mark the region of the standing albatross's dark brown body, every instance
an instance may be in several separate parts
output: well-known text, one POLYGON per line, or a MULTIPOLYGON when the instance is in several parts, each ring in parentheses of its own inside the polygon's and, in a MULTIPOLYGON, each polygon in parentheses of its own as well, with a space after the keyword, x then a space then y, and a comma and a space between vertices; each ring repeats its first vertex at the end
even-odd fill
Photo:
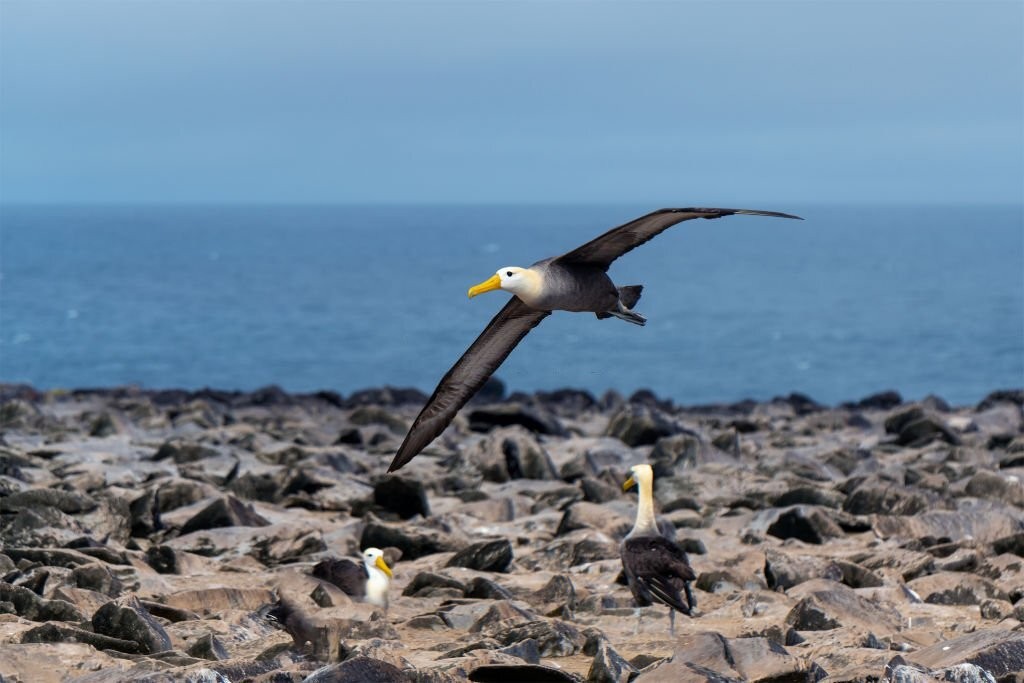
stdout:
POLYGON ((645 324, 645 318, 631 310, 641 295, 642 285, 616 287, 606 273, 612 262, 622 255, 643 244, 675 224, 695 218, 711 219, 732 215, 748 215, 795 218, 799 217, 783 213, 756 210, 709 208, 675 208, 655 211, 609 231, 566 254, 540 261, 528 268, 504 267, 489 279, 469 290, 469 297, 499 288, 515 295, 490 322, 481 334, 443 378, 413 424, 389 467, 389 473, 398 470, 413 458, 448 426, 458 411, 483 385, 525 335, 553 310, 592 312, 599 318, 617 317, 639 325, 645 324))

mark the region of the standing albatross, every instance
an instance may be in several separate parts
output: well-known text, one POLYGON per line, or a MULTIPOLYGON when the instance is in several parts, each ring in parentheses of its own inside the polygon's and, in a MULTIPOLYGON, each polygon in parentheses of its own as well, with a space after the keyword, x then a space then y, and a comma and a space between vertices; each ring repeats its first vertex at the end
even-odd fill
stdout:
POLYGON ((630 467, 631 475, 623 484, 623 491, 637 485, 639 495, 636 519, 634 526, 624 539, 620 547, 621 559, 628 584, 637 605, 637 631, 640 625, 640 608, 659 602, 669 607, 670 633, 674 634, 674 614, 676 610, 689 616, 696 603, 689 585, 696 577, 685 553, 675 542, 662 535, 655 520, 653 493, 653 470, 647 463, 630 467), (684 605, 683 594, 687 600, 684 605))
POLYGON ((444 431, 459 410, 483 385, 525 335, 554 310, 595 313, 599 320, 613 316, 643 326, 647 319, 631 309, 640 297, 642 285, 617 287, 607 275, 608 268, 617 258, 648 241, 675 224, 695 218, 712 219, 732 215, 751 215, 800 219, 790 214, 757 210, 710 208, 668 208, 650 213, 611 230, 567 253, 540 261, 527 268, 510 266, 501 268, 489 279, 468 289, 469 298, 500 288, 515 295, 492 320, 464 354, 445 375, 415 420, 389 467, 389 473, 400 469, 444 431))

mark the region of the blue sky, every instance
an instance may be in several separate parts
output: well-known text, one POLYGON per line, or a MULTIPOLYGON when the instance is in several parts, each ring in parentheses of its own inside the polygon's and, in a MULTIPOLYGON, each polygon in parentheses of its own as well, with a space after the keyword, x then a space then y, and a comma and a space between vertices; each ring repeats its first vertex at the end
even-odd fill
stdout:
POLYGON ((674 3, 484 2, 52 2, 1 0, 0 16, 0 202, 622 202, 742 204, 801 202, 1021 202, 1024 183, 1024 2, 680 2, 674 3))

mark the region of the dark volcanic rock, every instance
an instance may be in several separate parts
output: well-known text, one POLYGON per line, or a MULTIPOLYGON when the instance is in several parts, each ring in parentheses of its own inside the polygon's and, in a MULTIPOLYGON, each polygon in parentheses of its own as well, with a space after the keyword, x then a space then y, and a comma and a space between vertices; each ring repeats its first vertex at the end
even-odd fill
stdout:
POLYGON ((0 602, 11 603, 17 615, 32 621, 61 621, 78 622, 84 620, 84 616, 77 607, 70 603, 62 600, 49 600, 41 597, 28 588, 12 585, 4 581, 0 581, 0 602))
POLYGON ((510 591, 493 581, 484 577, 476 577, 466 586, 465 597, 469 598, 493 600, 512 600, 513 596, 510 591))
POLYGON ((26 509, 37 509, 41 507, 52 507, 64 513, 73 515, 88 512, 95 509, 98 505, 95 501, 88 497, 79 493, 48 488, 40 488, 16 492, 2 499, 4 513, 19 512, 26 509))
POLYGON ((843 584, 822 580, 812 580, 799 585, 790 592, 793 596, 800 599, 785 618, 785 624, 797 630, 828 630, 847 625, 875 631, 881 630, 885 633, 893 633, 899 630, 902 622, 900 614, 893 608, 881 605, 864 597, 843 584))
POLYGON ((960 439, 952 429, 938 415, 926 411, 919 406, 912 406, 890 416, 885 422, 886 432, 896 435, 899 445, 916 446, 921 446, 938 439, 954 445, 960 443, 960 439))
POLYGON ((478 447, 478 452, 470 458, 477 465, 487 481, 502 482, 517 479, 542 479, 549 480, 558 478, 558 472, 548 453, 532 434, 519 426, 494 429, 478 447))
POLYGON ((823 558, 789 553, 768 549, 765 553, 764 573, 768 588, 786 590, 794 586, 807 581, 820 578, 835 581, 842 580, 842 569, 834 562, 823 558))
POLYGON ((94 563, 75 568, 72 573, 75 583, 78 587, 96 591, 112 597, 117 597, 124 589, 124 583, 118 578, 104 565, 98 563, 94 563))
POLYGON ((555 619, 550 620, 536 620, 519 625, 515 625, 496 632, 492 636, 500 643, 509 645, 529 639, 535 640, 542 656, 547 657, 569 656, 582 650, 586 640, 584 636, 571 624, 555 619))
POLYGON ((767 529, 767 533, 780 539, 795 538, 808 543, 821 544, 829 539, 843 536, 843 531, 835 521, 820 509, 812 506, 798 505, 783 511, 767 529))
POLYGON ((363 656, 357 656, 343 662, 321 668, 302 680, 303 683, 413 683, 414 679, 408 674, 395 666, 384 661, 363 656))
POLYGON ((587 683, 619 683, 624 680, 628 680, 636 673, 636 669, 613 648, 605 638, 600 638, 594 658, 586 678, 587 683))
POLYGON ((962 663, 974 664, 984 669, 1000 680, 1014 680, 1007 677, 1024 671, 1024 631, 1013 631, 1001 629, 989 629, 977 631, 954 639, 939 642, 931 646, 904 655, 910 662, 934 669, 938 669, 962 663))
POLYGON ((513 550, 510 542, 506 539, 500 539, 475 543, 457 552, 446 565, 450 567, 464 567, 480 571, 507 572, 513 558, 513 550))
POLYGON ((907 588, 915 592, 927 603, 949 605, 978 605, 988 598, 1006 600, 1008 596, 997 588, 991 581, 979 576, 957 572, 940 572, 917 578, 907 583, 907 588))
POLYGON ((422 406, 428 399, 427 395, 415 388, 401 388, 386 386, 385 387, 365 389, 355 392, 342 402, 342 408, 354 408, 367 405, 380 405, 393 407, 403 405, 413 405, 422 406))
POLYGON ((662 477, 674 476, 678 469, 695 466, 698 461, 702 442, 695 436, 690 434, 677 434, 670 436, 659 438, 656 442, 649 457, 656 481, 662 477))
POLYGON ((554 435, 565 435, 566 431, 564 427, 556 417, 545 410, 526 406, 518 403, 491 404, 471 410, 468 416, 471 431, 486 432, 498 427, 520 426, 535 434, 554 435))
POLYGON ((714 681, 718 683, 745 681, 774 682, 807 680, 807 667, 800 659, 789 654, 783 646, 763 637, 739 638, 727 638, 712 631, 683 636, 677 639, 675 653, 670 660, 633 679, 637 683, 657 683, 671 681, 714 681))
POLYGON ((474 669, 469 674, 468 679, 474 683, 580 683, 580 679, 569 673, 552 667, 533 664, 485 664, 474 669))
POLYGON ((912 515, 929 508, 929 503, 927 499, 922 493, 909 490, 901 486, 872 479, 863 483, 850 493, 843 505, 843 509, 852 514, 875 514, 912 515))
POLYGON ((92 625, 95 632, 137 643, 142 653, 154 653, 170 649, 172 644, 169 636, 160 624, 142 606, 133 594, 108 603, 95 612, 92 618, 92 625))
POLYGON ((415 528, 408 525, 391 525, 374 520, 367 522, 360 539, 360 548, 373 547, 383 548, 393 546, 401 550, 403 559, 412 560, 434 553, 458 550, 465 546, 465 542, 460 542, 447 533, 434 529, 415 528))
POLYGON ((466 584, 447 576, 429 572, 421 572, 416 574, 403 591, 402 595, 421 597, 428 597, 436 593, 435 588, 447 589, 456 591, 460 594, 464 594, 467 589, 466 584))
POLYGON ((547 616, 560 616, 568 619, 577 605, 576 592, 572 582, 567 574, 556 574, 542 587, 528 597, 529 602, 535 607, 539 609, 547 616))
POLYGON ((247 526, 252 527, 267 526, 271 523, 254 511, 251 504, 246 504, 233 496, 229 495, 217 499, 188 520, 182 527, 181 534, 187 534, 194 531, 225 527, 247 526))
POLYGON ((185 652, 194 657, 214 661, 225 660, 229 658, 229 653, 221 641, 216 636, 211 633, 207 633, 194 641, 185 652))
POLYGON ((47 623, 24 632, 21 638, 21 643, 46 643, 79 642, 94 646, 98 651, 107 649, 132 654, 141 652, 139 645, 136 641, 113 637, 65 624, 47 623))
POLYGON ((617 438, 629 446, 633 447, 654 444, 661 438, 677 434, 679 430, 659 409, 640 404, 630 403, 625 405, 610 418, 606 431, 607 435, 617 438))
POLYGON ((395 475, 389 475, 378 481, 374 487, 373 496, 376 504, 396 514, 403 519, 408 519, 417 515, 425 517, 430 516, 430 510, 425 489, 423 483, 418 480, 395 475))
POLYGON ((185 464, 218 457, 222 451, 207 445, 189 442, 176 438, 164 442, 152 457, 153 460, 158 461, 170 458, 175 464, 185 464))
POLYGON ((901 396, 897 391, 889 390, 870 395, 862 399, 855 404, 857 408, 867 409, 867 408, 883 410, 889 410, 897 406, 901 405, 903 401, 901 396))

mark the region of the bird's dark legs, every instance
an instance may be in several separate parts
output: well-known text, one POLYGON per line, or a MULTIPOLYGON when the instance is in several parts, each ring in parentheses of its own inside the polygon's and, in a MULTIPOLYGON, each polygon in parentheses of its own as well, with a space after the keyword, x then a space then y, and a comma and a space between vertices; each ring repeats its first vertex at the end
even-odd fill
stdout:
POLYGON ((635 607, 635 613, 637 620, 634 635, 638 635, 640 632, 641 623, 642 615, 642 607, 635 607))
POLYGON ((670 607, 669 610, 669 616, 670 626, 669 633, 670 631, 670 636, 674 637, 675 633, 674 632, 674 618, 675 610, 670 607))
POLYGON ((692 617, 692 611, 697 605, 696 599, 694 597, 691 590, 690 584, 688 581, 684 586, 687 602, 687 604, 690 609, 690 613, 689 613, 692 617))

